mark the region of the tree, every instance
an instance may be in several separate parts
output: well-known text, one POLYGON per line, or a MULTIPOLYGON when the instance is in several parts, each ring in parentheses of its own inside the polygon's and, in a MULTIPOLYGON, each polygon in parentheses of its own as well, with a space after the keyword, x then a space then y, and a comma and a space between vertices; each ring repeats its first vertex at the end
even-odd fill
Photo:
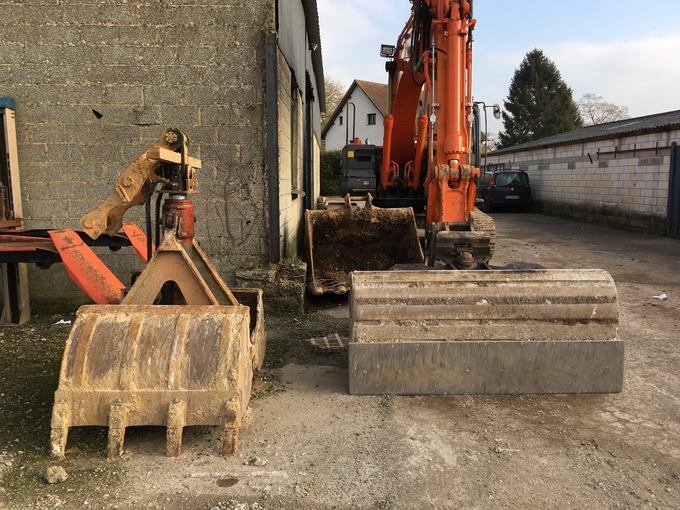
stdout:
POLYGON ((572 91, 562 79, 559 71, 553 62, 545 56, 541 50, 535 49, 528 53, 515 73, 509 89, 508 99, 504 102, 503 122, 505 131, 499 133, 500 147, 508 147, 583 127, 583 122, 572 96, 572 91))
POLYGON ((628 107, 620 106, 604 101, 603 97, 592 93, 585 93, 577 103, 580 113, 584 121, 585 125, 595 125, 629 118, 628 107))
POLYGON ((340 176, 333 173, 333 167, 334 161, 341 158, 341 151, 326 151, 321 153, 320 160, 320 194, 323 196, 337 196, 340 194, 341 180, 340 176))
POLYGON ((324 77, 324 84, 326 100, 326 112, 321 115, 321 127, 324 128, 329 118, 332 116, 343 97, 345 93, 346 89, 340 80, 329 77, 324 77))

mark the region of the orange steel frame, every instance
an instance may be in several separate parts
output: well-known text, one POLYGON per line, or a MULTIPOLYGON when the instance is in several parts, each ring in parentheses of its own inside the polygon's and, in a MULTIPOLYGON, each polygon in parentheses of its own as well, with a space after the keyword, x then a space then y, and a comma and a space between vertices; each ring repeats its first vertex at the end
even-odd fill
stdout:
POLYGON ((479 169, 470 165, 471 146, 472 84, 472 31, 476 22, 471 16, 471 2, 467 0, 414 0, 425 5, 433 16, 430 28, 430 40, 418 42, 418 55, 411 55, 411 42, 414 32, 414 15, 412 14, 399 37, 390 78, 390 114, 384 118, 384 140, 380 184, 384 190, 396 184, 395 168, 404 168, 406 185, 418 189, 422 180, 422 171, 426 172, 424 185, 427 198, 427 224, 438 222, 469 222, 474 203, 479 169), (412 58, 419 58, 423 65, 414 72, 410 71, 412 58), (427 149, 427 168, 422 168, 423 156, 427 149), (427 104, 420 108, 421 101, 427 104), (432 40, 435 48, 431 52, 432 40))

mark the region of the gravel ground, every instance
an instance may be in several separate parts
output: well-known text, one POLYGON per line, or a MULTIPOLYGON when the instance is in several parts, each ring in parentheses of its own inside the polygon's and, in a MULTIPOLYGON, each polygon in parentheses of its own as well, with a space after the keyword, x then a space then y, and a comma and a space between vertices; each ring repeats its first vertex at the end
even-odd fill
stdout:
POLYGON ((423 396, 353 396, 348 394, 347 349, 313 346, 308 339, 337 334, 344 339, 349 332, 347 300, 334 297, 313 300, 304 316, 265 316, 269 340, 265 369, 256 376, 250 410, 240 433, 238 454, 230 458, 218 457, 219 432, 207 426, 185 429, 182 455, 175 459, 164 458, 165 430, 155 426, 128 429, 124 454, 120 460, 107 461, 105 455, 107 429, 96 427, 75 428, 70 432, 66 458, 59 462, 49 458, 48 449, 52 396, 57 384, 61 351, 70 326, 55 324, 72 316, 35 314, 30 324, 0 329, 0 352, 4 361, 0 369, 0 508, 202 509, 206 510, 468 508, 680 508, 680 339, 680 240, 608 229, 544 216, 508 212, 494 214, 499 234, 494 263, 538 262, 549 268, 604 268, 616 280, 621 309, 620 336, 626 343, 624 391, 616 395, 423 396), (68 474, 68 480, 51 486, 42 477, 48 466, 61 465, 68 474), (652 298, 667 293, 666 302, 652 298))

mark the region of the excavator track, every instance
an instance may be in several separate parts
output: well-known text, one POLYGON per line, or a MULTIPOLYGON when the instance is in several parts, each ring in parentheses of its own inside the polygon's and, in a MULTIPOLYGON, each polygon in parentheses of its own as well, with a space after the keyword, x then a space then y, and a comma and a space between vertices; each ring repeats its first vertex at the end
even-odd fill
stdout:
POLYGON ((477 208, 475 208, 471 215, 470 227, 472 231, 484 233, 489 236, 489 260, 493 255, 495 250, 496 240, 496 230, 495 223, 492 217, 477 208))

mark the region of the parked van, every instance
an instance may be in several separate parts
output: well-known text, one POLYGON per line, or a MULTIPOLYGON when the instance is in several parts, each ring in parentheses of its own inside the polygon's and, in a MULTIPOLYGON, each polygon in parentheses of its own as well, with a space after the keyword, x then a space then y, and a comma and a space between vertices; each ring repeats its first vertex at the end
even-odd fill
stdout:
POLYGON ((478 182, 477 193, 476 197, 483 200, 483 212, 489 212, 494 208, 504 206, 513 206, 522 209, 526 208, 531 201, 531 191, 529 178, 526 172, 516 169, 509 169, 498 171, 488 172, 482 175, 478 182))

